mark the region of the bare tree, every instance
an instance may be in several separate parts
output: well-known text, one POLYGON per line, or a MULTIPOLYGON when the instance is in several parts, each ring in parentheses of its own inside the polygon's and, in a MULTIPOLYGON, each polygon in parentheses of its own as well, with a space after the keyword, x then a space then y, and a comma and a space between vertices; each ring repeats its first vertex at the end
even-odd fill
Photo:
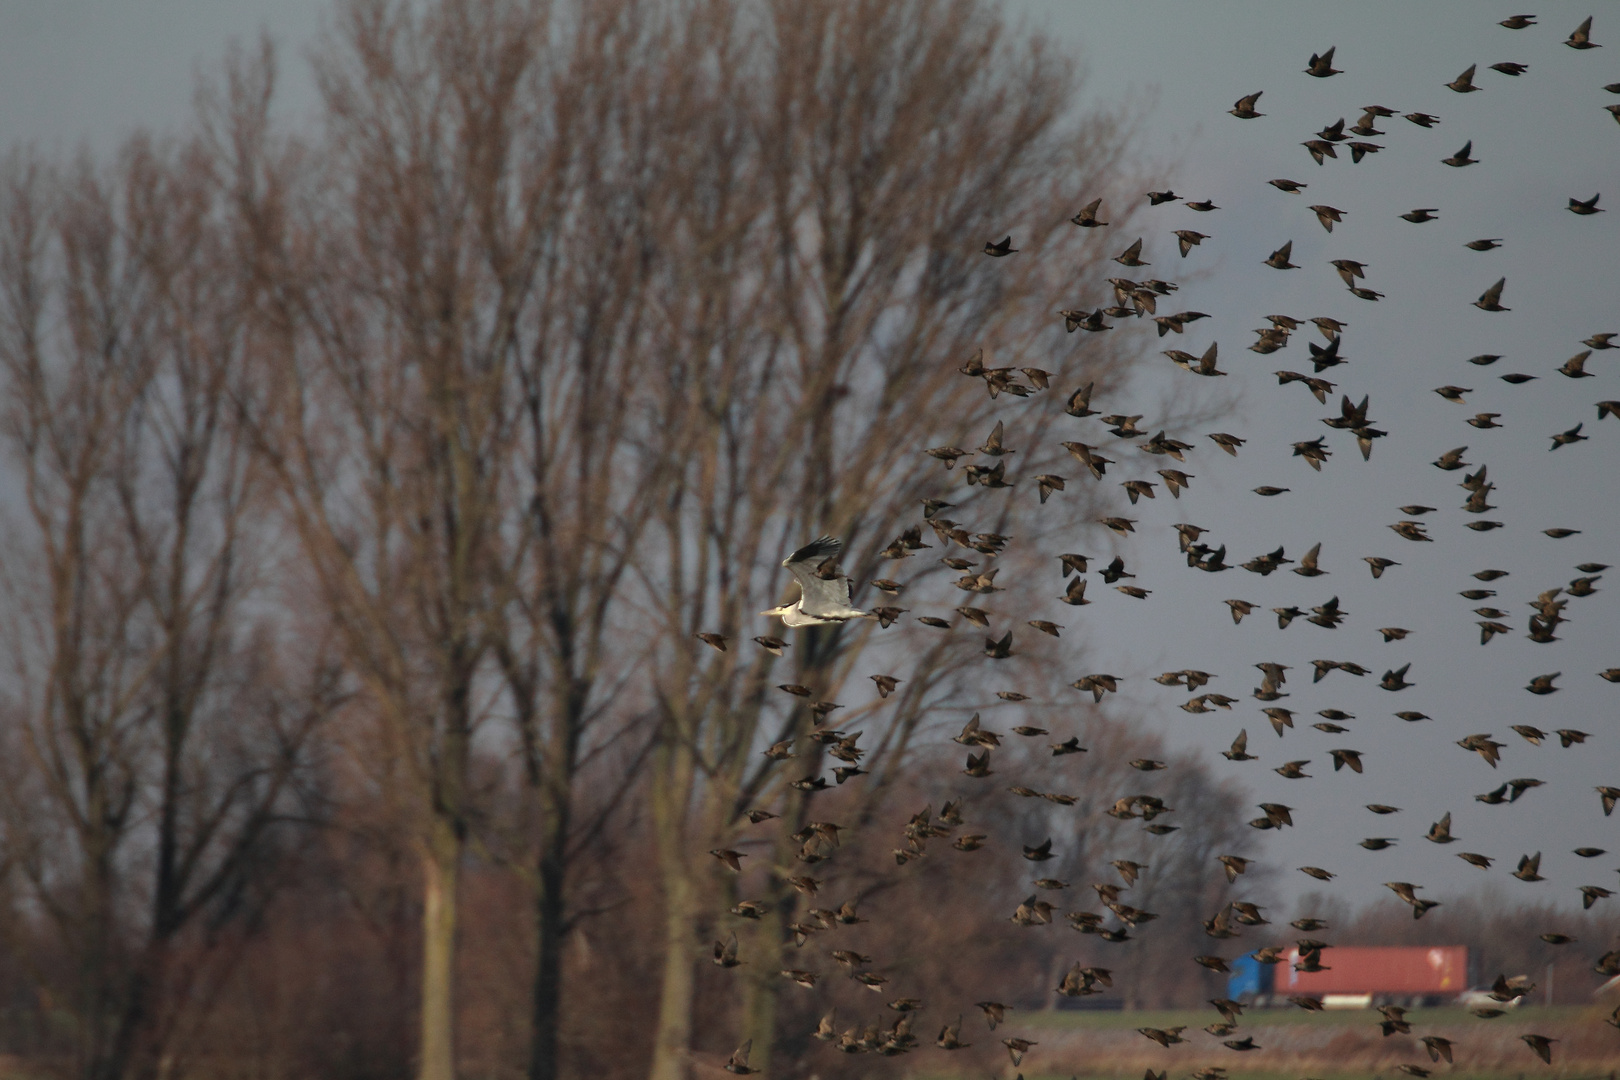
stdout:
MULTIPOLYGON (((1105 120, 1068 124, 1070 72, 1036 47, 1003 43, 997 21, 977 5, 784 4, 732 19, 726 32, 705 27, 697 72, 712 73, 712 86, 687 89, 707 106, 686 130, 696 168, 687 197, 697 221, 671 237, 688 248, 659 300, 670 360, 660 392, 657 454, 685 465, 657 519, 657 550, 646 558, 649 600, 665 627, 657 678, 662 731, 652 790, 666 901, 665 967, 654 1080, 680 1077, 692 1038, 694 954, 724 891, 706 848, 731 846, 751 805, 771 804, 788 835, 805 822, 806 796, 785 782, 819 770, 819 751, 810 748, 790 777, 759 765, 763 745, 804 735, 814 710, 776 706, 769 653, 711 652, 690 642, 699 630, 741 640, 776 586, 773 564, 803 541, 825 531, 852 541, 844 566, 858 583, 880 575, 880 552, 912 521, 920 495, 947 495, 984 532, 1039 531, 1030 481, 1016 507, 989 488, 947 492, 923 447, 983 437, 1002 408, 1015 418, 1023 448, 1039 446, 1054 418, 956 371, 980 347, 986 362, 1060 368, 1073 347, 1050 312, 1068 277, 1095 259, 1062 211, 1103 179, 1122 151, 1124 130, 1105 120), (1015 229, 1025 255, 988 261, 978 252, 986 237, 1015 229)), ((866 760, 874 801, 887 773, 902 773, 918 722, 982 653, 978 645, 863 625, 798 634, 791 648, 792 679, 828 703, 843 695, 858 660, 904 661, 908 685, 886 714, 874 715, 866 760)), ((766 894, 776 914, 752 942, 744 1026, 761 1065, 774 1033, 775 968, 795 899, 781 880, 798 844, 778 840, 766 894)), ((1047 525, 1073 521, 1090 500, 1078 485, 1072 505, 1054 504, 1047 525)), ((1117 382, 1117 356, 1098 349, 1086 377, 1117 382)), ((907 582, 908 595, 937 579, 938 567, 907 582)), ((1054 460, 1030 452, 1025 476, 1054 460)))
POLYGON ((84 163, 63 172, 17 157, 7 171, 0 250, 0 365, 7 403, 4 434, 21 479, 25 510, 7 570, 10 654, 8 743, 19 774, 5 787, 4 810, 11 867, 72 960, 69 994, 82 1031, 74 1047, 79 1072, 95 1079, 154 1075, 196 990, 224 973, 207 931, 258 904, 269 886, 278 824, 299 817, 308 743, 332 697, 332 670, 276 647, 277 623, 260 604, 265 551, 252 538, 264 521, 258 479, 230 415, 231 385, 242 377, 239 279, 227 268, 217 192, 204 150, 195 143, 164 151, 136 137, 106 171, 84 163))
MULTIPOLYGON (((560 10, 522 0, 448 0, 425 6, 351 0, 317 56, 325 129, 306 139, 283 136, 268 122, 275 67, 268 51, 231 65, 194 150, 226 250, 199 255, 229 372, 208 391, 233 404, 218 451, 242 477, 241 506, 262 486, 300 556, 281 570, 293 606, 318 612, 351 676, 364 737, 347 743, 359 791, 403 825, 422 875, 419 1075, 446 1080, 455 1072, 457 900, 468 852, 518 872, 535 897, 530 1077, 556 1077, 564 1027, 563 940, 599 904, 579 899, 578 859, 599 850, 634 789, 626 775, 648 755, 651 826, 665 905, 655 1074, 674 1080, 693 1046, 694 957, 726 888, 699 852, 738 841, 749 808, 770 804, 784 819, 769 861, 791 867, 814 799, 757 754, 768 742, 799 739, 824 712, 775 693, 782 669, 868 728, 860 781, 844 790, 838 813, 864 826, 910 781, 922 732, 943 703, 978 694, 969 673, 988 663, 974 635, 863 625, 800 635, 785 663, 742 644, 779 587, 781 556, 823 530, 845 537, 863 605, 922 496, 946 497, 963 528, 1033 538, 1086 518, 1094 493, 1078 482, 1042 510, 1029 477, 1058 469, 1057 410, 956 370, 978 350, 989 365, 1053 368, 1057 383, 1123 384, 1123 354, 1094 338, 1067 338, 1052 311, 1100 253, 1065 219, 1120 163, 1128 132, 1120 118, 1076 116, 1071 67, 1034 44, 1013 41, 980 4, 602 3, 560 10), (921 448, 978 438, 1004 416, 1019 440, 1018 488, 960 487, 921 448), (867 666, 904 674, 894 699, 862 701, 867 666), (502 784, 521 793, 515 830, 491 811, 502 784), (980 244, 1015 230, 1023 253, 987 261, 980 244), (581 796, 591 769, 619 771, 611 796, 581 796), (709 630, 734 641, 723 653, 693 640, 709 630), (474 769, 481 753, 507 769, 474 769)), ((743 1024, 764 1058, 777 1025, 774 971, 798 903, 779 873, 760 883, 773 914, 752 932, 743 1024)), ((130 610, 168 610, 172 578, 145 575, 126 585, 130 610)), ((907 603, 950 589, 933 560, 907 580, 907 603)), ((1015 548, 994 556, 1009 580, 1036 563, 1015 548)), ((1008 619, 1034 585, 1016 582, 994 618, 1008 619)), ((113 490, 120 521, 137 514, 133 487, 113 490)), ((820 773, 820 746, 807 745, 798 764, 820 773)), ((1018 665, 1045 652, 1021 637, 1018 665)), ((159 546, 145 525, 129 551, 159 546)), ((151 306, 128 298, 137 323, 151 306)))
MULTIPOLYGON (((460 868, 474 814, 468 772, 480 719, 480 670, 488 656, 489 560, 510 499, 508 462, 517 422, 511 382, 516 315, 524 290, 524 268, 497 262, 502 249, 482 242, 475 208, 501 202, 488 167, 499 148, 479 136, 521 72, 500 66, 452 85, 433 50, 475 49, 476 28, 430 13, 426 30, 415 32, 415 14, 382 4, 352 4, 343 11, 343 42, 329 50, 320 69, 330 139, 295 170, 281 168, 253 138, 263 99, 236 95, 234 185, 259 295, 255 340, 263 382, 243 406, 282 509, 310 567, 317 600, 330 615, 375 721, 375 778, 402 806, 422 873, 422 955, 419 1074, 425 1080, 451 1080, 455 1067, 453 986, 460 868), (415 49, 391 51, 394 34, 409 34, 415 49)), ((483 222, 521 258, 528 245, 504 232, 506 215, 483 222)), ((533 27, 503 28, 521 38, 533 27)))
POLYGON ((546 171, 523 178, 522 188, 545 218, 514 371, 521 402, 520 436, 511 465, 524 498, 512 525, 490 616, 492 648, 504 676, 520 748, 521 780, 531 818, 527 877, 535 892, 536 953, 531 1002, 530 1080, 552 1080, 558 1075, 563 1016, 562 953, 566 937, 596 906, 570 902, 572 868, 583 853, 599 864, 610 835, 607 827, 628 797, 647 745, 639 723, 641 642, 621 603, 644 532, 663 493, 670 466, 636 452, 645 444, 646 417, 636 401, 661 359, 644 313, 673 199, 668 173, 680 156, 675 135, 661 123, 660 84, 675 56, 655 46, 658 22, 638 3, 596 5, 578 10, 555 54, 541 56, 539 81, 527 90, 543 113, 525 126, 546 131, 546 150, 523 155, 546 171), (606 798, 581 798, 581 777, 605 766, 606 798))
POLYGON ((581 821, 575 787, 582 768, 618 742, 631 713, 612 712, 633 656, 615 636, 614 603, 655 492, 657 466, 637 472, 629 448, 644 419, 629 403, 653 357, 640 316, 661 171, 671 145, 650 119, 651 90, 637 81, 648 46, 633 3, 582 8, 554 25, 544 4, 448 2, 417 12, 403 5, 355 1, 342 7, 341 35, 319 55, 328 137, 305 156, 268 161, 259 104, 245 94, 230 121, 242 218, 261 291, 264 384, 249 408, 280 497, 376 714, 387 774, 377 778, 409 808, 425 878, 420 1075, 445 1080, 453 1073, 457 871, 469 841, 521 873, 534 890, 536 945, 529 1072, 538 1080, 556 1076, 570 859, 597 838, 619 800, 592 805, 581 821), (490 718, 510 718, 528 818, 524 836, 497 835, 470 785, 474 743, 490 718))

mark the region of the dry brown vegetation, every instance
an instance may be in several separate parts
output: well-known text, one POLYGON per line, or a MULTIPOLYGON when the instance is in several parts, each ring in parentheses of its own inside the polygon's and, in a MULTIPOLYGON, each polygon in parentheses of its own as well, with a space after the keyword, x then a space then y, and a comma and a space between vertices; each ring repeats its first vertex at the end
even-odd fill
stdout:
MULTIPOLYGON (((832 1005, 864 1017, 880 999, 836 975, 811 992, 781 980, 806 903, 783 882, 807 820, 844 822, 849 835, 815 874, 871 921, 837 931, 843 944, 881 957, 891 992, 966 999, 1022 987, 1010 1005, 1049 1008, 1053 981, 1076 959, 1112 966, 1132 1006, 1188 1005, 1220 989, 1163 963, 1197 945, 1174 927, 1119 946, 1008 921, 1028 874, 1017 847, 1062 831, 1065 857, 1046 868, 1081 888, 1133 845, 1151 868, 1132 896, 1143 908, 1217 910, 1227 892, 1212 855, 1234 848, 1241 796, 1188 758, 1157 780, 1122 764, 1166 749, 1078 700, 1031 630, 991 679, 977 633, 867 624, 799 634, 782 660, 747 643, 780 593, 782 555, 820 532, 848 539, 844 568, 864 591, 923 496, 945 493, 974 528, 1036 539, 1097 514, 1084 485, 1043 507, 944 482, 922 447, 984 436, 996 404, 957 367, 972 353, 1121 388, 1133 358, 1091 335, 1066 336, 1051 311, 1099 267, 1066 216, 1128 178, 1130 118, 1081 111, 1075 69, 974 3, 678 0, 549 6, 512 0, 348 1, 316 57, 323 107, 319 129, 284 130, 271 120, 277 60, 269 47, 232 56, 190 125, 167 139, 134 137, 112 161, 64 165, 14 153, 0 189, 0 369, 4 390, 7 666, 0 703, 0 1046, 35 1073, 114 1080, 178 1075, 684 1078, 753 1038, 755 1066, 783 1075, 862 1071, 808 1050, 815 1019, 832 1005), (1064 772, 1079 811, 977 795, 946 735, 1016 681, 1027 722, 1062 721, 1094 750, 1064 772), (761 749, 812 729, 812 709, 773 687, 802 682, 864 733, 864 776, 811 797, 787 782, 823 768, 819 748, 772 768, 761 749), (908 817, 960 796, 989 846, 893 864, 908 817), (1146 789, 1181 810, 1182 831, 1150 841, 1104 813, 1117 797, 1146 789), (746 964, 729 972, 707 963, 711 942, 737 930, 746 964), (978 246, 1014 229, 1025 257, 988 266, 978 246), (740 896, 767 900, 770 916, 747 924, 725 913, 740 896), (867 675, 905 672, 895 697, 873 699, 867 675), (733 846, 749 856, 739 877, 704 853, 733 846), (693 640, 700 630, 729 637, 724 653, 693 640), (769 807, 781 820, 750 826, 748 808, 769 807)), ((1006 607, 1052 580, 1012 549, 1001 561, 1006 607)), ((1055 463, 1034 450, 1060 410, 1045 409, 1020 430, 1029 475, 1055 463)), ((909 589, 946 581, 927 556, 909 564, 909 589)), ((1186 423, 1200 403, 1175 402, 1165 414, 1186 423)))

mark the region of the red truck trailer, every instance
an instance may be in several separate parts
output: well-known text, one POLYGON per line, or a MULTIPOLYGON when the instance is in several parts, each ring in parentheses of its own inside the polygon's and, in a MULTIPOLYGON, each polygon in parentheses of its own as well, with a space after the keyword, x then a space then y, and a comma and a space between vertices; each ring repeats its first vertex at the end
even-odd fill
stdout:
POLYGON ((1322 971, 1304 973, 1293 968, 1299 959, 1298 949, 1289 949, 1274 973, 1274 992, 1281 996, 1340 997, 1370 996, 1372 1002, 1433 1002, 1454 997, 1469 988, 1468 949, 1462 946, 1335 946, 1321 952, 1322 971))

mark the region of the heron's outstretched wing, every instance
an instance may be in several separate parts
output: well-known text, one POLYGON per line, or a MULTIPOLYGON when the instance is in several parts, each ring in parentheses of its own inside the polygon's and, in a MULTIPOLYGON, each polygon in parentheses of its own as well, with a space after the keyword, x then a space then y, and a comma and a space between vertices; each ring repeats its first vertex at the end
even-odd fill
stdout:
POLYGON ((836 557, 843 549, 843 542, 839 539, 831 536, 823 535, 789 555, 782 563, 794 576, 802 581, 804 576, 812 574, 816 566, 829 557, 836 557))
POLYGON ((815 571, 822 562, 839 554, 843 547, 842 540, 829 536, 822 536, 796 551, 783 562, 801 588, 800 610, 809 615, 823 615, 840 614, 850 611, 851 590, 848 579, 841 577, 828 580, 819 576, 815 571))

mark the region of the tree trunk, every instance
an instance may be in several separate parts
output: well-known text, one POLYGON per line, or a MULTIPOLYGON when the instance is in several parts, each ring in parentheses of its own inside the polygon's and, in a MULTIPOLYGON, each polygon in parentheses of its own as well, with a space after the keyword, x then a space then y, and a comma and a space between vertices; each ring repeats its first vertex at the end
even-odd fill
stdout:
POLYGON ((454 963, 457 920, 457 892, 461 843, 449 822, 435 821, 423 860, 424 890, 419 1059, 417 1080, 455 1080, 454 1034, 454 963))
POLYGON ((752 1039, 753 1049, 750 1063, 764 1080, 769 1076, 775 1037, 779 985, 785 981, 776 974, 784 967, 783 950, 790 901, 784 901, 779 890, 773 889, 766 899, 772 904, 772 912, 760 921, 749 938, 750 956, 743 1001, 743 1038, 752 1039))
POLYGON ((692 1029, 692 1010, 695 993, 694 900, 696 891, 690 878, 683 870, 665 876, 665 949, 659 1009, 649 1080, 685 1080, 692 1029))
POLYGON ((160 1053, 149 1036, 154 1020, 154 1009, 163 1005, 161 1000, 170 953, 170 940, 165 937, 150 942, 129 983, 121 1015, 109 1052, 97 1071, 99 1080, 123 1080, 126 1076, 139 1080, 153 1080, 157 1076, 160 1053))
POLYGON ((558 1063, 561 993, 561 952, 563 944, 565 853, 568 832, 566 817, 559 821, 555 815, 545 825, 544 846, 539 859, 539 890, 536 901, 537 953, 531 1006, 532 1010, 531 1052, 528 1072, 529 1080, 556 1080, 559 1074, 558 1063))
MULTIPOLYGON (((784 962, 789 924, 797 919, 798 894, 779 873, 768 876, 762 897, 771 907, 769 914, 757 922, 749 939, 750 959, 742 1000, 744 1038, 752 1039, 754 1048, 751 1065, 768 1078, 775 1043, 778 996, 785 982, 776 973, 790 965, 784 962)), ((782 796, 782 819, 771 848, 774 865, 792 866, 798 845, 790 835, 803 827, 808 817, 808 798, 804 793, 789 787, 782 796)), ((819 773, 823 760, 819 745, 810 754, 810 771, 819 773)), ((805 640, 808 647, 820 637, 818 629, 810 630, 818 638, 805 640)), ((794 737, 803 734, 802 718, 794 737)), ((801 668, 801 678, 811 684, 801 668)))
POLYGON ((685 1080, 692 1030, 692 1011, 695 993, 695 920, 698 908, 698 884, 688 861, 685 840, 685 824, 690 805, 695 767, 691 751, 677 735, 673 745, 664 747, 654 768, 652 799, 656 840, 664 893, 665 933, 663 967, 660 980, 660 1000, 649 1080, 685 1080))
POLYGON ((114 837, 106 826, 111 802, 99 783, 86 792, 87 820, 92 825, 82 839, 86 849, 81 866, 87 883, 84 910, 86 948, 81 957, 80 985, 84 996, 78 1014, 85 1019, 78 1047, 78 1074, 100 1080, 111 1052, 109 1036, 119 997, 115 971, 113 901, 115 886, 113 866, 114 837))

